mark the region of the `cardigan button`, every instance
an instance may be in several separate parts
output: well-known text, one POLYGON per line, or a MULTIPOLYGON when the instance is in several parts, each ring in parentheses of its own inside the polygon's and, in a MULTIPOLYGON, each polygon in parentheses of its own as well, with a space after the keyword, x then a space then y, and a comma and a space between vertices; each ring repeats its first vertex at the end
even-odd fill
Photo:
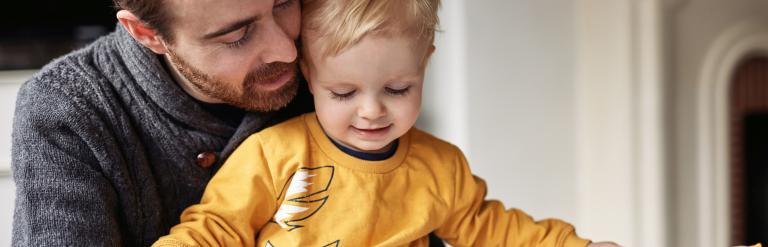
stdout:
POLYGON ((210 168, 216 161, 216 154, 212 152, 205 152, 198 154, 196 158, 196 164, 201 167, 204 168, 210 168))

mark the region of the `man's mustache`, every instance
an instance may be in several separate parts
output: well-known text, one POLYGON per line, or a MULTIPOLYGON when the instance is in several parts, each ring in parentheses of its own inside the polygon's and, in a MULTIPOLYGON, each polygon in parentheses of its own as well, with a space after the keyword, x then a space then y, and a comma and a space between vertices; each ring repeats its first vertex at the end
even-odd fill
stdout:
POLYGON ((266 82, 275 80, 282 75, 287 71, 293 71, 294 73, 298 69, 296 61, 289 63, 277 62, 264 65, 260 68, 251 72, 246 75, 245 82, 247 84, 251 83, 266 82))

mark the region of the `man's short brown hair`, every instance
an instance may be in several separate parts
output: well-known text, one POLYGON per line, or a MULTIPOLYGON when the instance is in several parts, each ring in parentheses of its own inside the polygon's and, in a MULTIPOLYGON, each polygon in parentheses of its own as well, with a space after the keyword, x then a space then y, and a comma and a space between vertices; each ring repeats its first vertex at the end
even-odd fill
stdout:
POLYGON ((130 11, 132 13, 148 26, 155 30, 166 42, 172 42, 173 36, 170 30, 171 16, 166 7, 168 1, 164 0, 113 0, 115 4, 116 8, 130 11))

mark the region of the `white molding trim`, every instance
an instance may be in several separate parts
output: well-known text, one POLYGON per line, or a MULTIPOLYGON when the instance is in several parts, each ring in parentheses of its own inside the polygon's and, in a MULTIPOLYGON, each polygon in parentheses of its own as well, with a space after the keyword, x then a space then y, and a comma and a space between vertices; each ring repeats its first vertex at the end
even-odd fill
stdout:
POLYGON ((0 178, 9 177, 11 176, 11 172, 10 163, 9 161, 0 161, 0 178))
POLYGON ((445 55, 444 59, 434 62, 436 67, 441 69, 442 74, 435 74, 435 83, 439 83, 440 87, 446 87, 440 92, 447 94, 439 96, 443 111, 439 120, 445 126, 442 130, 443 134, 453 143, 457 145, 467 156, 471 156, 471 148, 469 144, 469 109, 467 69, 467 44, 466 29, 467 23, 466 0, 448 1, 443 3, 442 10, 450 18, 441 20, 441 25, 447 29, 438 35, 446 37, 437 41, 436 45, 445 55))
POLYGON ((652 0, 650 1, 634 1, 636 7, 635 44, 633 48, 635 59, 634 74, 635 108, 636 124, 634 128, 636 140, 636 146, 633 151, 636 159, 636 201, 638 205, 636 218, 638 223, 637 230, 636 246, 667 246, 668 242, 667 230, 669 224, 667 220, 667 209, 665 189, 667 186, 665 164, 666 149, 664 125, 664 77, 663 40, 662 36, 664 32, 662 26, 664 20, 665 6, 663 0, 652 0))
POLYGON ((21 84, 30 78, 33 74, 37 72, 37 70, 0 70, 0 85, 5 84, 21 84))
POLYGON ((2 166, 3 168, 0 168, 0 178, 10 177, 11 176, 11 172, 10 168, 5 168, 6 167, 10 167, 9 164, 2 164, 5 166, 2 166))
POLYGON ((728 246, 730 233, 729 209, 730 199, 728 195, 729 180, 728 173, 729 140, 728 133, 728 88, 732 71, 745 56, 755 52, 768 52, 768 20, 754 19, 741 22, 724 31, 715 41, 708 51, 701 69, 699 73, 697 99, 698 126, 697 163, 696 185, 698 198, 698 212, 699 222, 697 231, 699 244, 712 243, 712 246, 728 246))
POLYGON ((668 12, 670 11, 674 12, 683 8, 688 4, 690 3, 690 0, 660 0, 663 4, 663 6, 664 10, 668 12))
POLYGON ((581 235, 596 240, 612 240, 626 246, 667 246, 667 207, 664 189, 666 185, 664 163, 663 94, 662 23, 665 4, 660 0, 637 1, 629 0, 582 0, 577 7, 577 75, 576 84, 577 144, 579 191, 579 221, 583 223, 577 229, 581 235))
MULTIPOLYGON (((37 70, 0 70, 0 87, 17 87, 22 84, 37 72, 37 70)), ((10 166, 10 157, 0 157, 0 177, 7 177, 11 175, 10 166)), ((10 140, 3 138, 3 142, 10 142, 10 140)), ((8 135, 6 136, 10 137, 10 133, 2 133, 8 135)), ((11 121, 9 120, 2 120, 5 121, 11 121)), ((12 108, 11 109, 11 115, 12 113, 12 108)))

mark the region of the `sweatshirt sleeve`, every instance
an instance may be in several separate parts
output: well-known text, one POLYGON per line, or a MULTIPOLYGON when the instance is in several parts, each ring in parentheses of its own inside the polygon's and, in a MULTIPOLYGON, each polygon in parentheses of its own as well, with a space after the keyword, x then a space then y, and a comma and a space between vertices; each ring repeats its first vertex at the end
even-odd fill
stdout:
POLYGON ((487 190, 485 182, 472 174, 462 153, 457 149, 458 157, 455 175, 455 194, 452 214, 441 228, 437 229, 435 233, 453 246, 545 246, 568 247, 585 247, 591 242, 578 237, 572 226, 560 220, 554 219, 535 221, 528 215, 517 209, 506 210, 503 204, 497 201, 485 200, 487 190))
POLYGON ((245 140, 232 154, 208 184, 199 204, 190 206, 182 213, 179 224, 171 228, 169 235, 160 238, 153 246, 254 246, 256 233, 264 225, 270 220, 276 208, 276 195, 272 177, 263 154, 262 145, 257 134, 245 140))

